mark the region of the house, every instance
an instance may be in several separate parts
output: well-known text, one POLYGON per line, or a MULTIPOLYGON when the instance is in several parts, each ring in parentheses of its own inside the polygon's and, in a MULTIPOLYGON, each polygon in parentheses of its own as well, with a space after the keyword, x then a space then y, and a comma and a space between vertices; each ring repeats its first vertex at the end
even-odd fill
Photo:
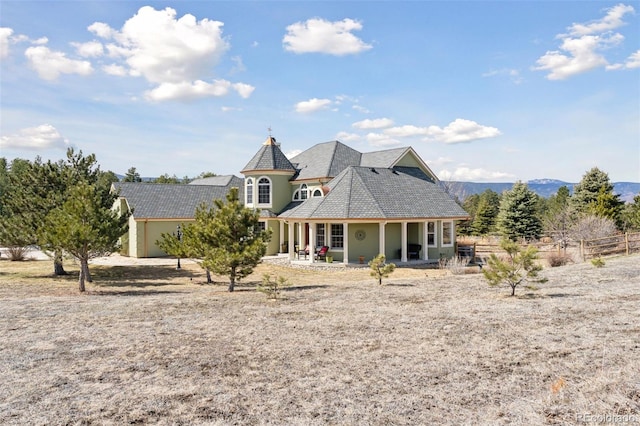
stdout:
POLYGON ((138 257, 159 256, 163 254, 154 243, 162 232, 173 232, 178 224, 192 220, 195 207, 202 202, 210 203, 215 198, 223 198, 231 187, 238 186, 245 206, 260 210, 261 223, 273 231, 273 237, 267 248, 267 255, 284 254, 294 261, 310 246, 307 262, 317 261, 311 253, 321 247, 328 246, 328 254, 337 262, 349 263, 366 262, 382 252, 389 259, 404 262, 414 259, 424 261, 455 256, 456 221, 468 218, 468 214, 440 187, 437 177, 411 147, 362 153, 338 141, 320 143, 290 159, 285 156, 275 138, 269 136, 259 150, 240 172, 245 177, 226 176, 202 179, 187 185, 159 185, 135 183, 117 183, 113 186, 119 191, 121 207, 132 209, 129 234, 122 239, 126 254, 138 257))

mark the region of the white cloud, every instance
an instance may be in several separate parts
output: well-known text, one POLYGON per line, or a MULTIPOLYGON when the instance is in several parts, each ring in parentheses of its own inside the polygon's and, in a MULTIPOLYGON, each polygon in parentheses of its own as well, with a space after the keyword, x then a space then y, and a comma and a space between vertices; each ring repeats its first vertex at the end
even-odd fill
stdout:
POLYGON ((400 144, 401 142, 397 140, 392 138, 385 134, 375 133, 368 133, 366 136, 367 141, 373 146, 379 147, 384 146, 392 146, 400 144))
POLYGON ((8 57, 9 53, 9 41, 10 37, 13 33, 13 29, 6 27, 0 27, 0 58, 4 58, 8 57))
POLYGON ((300 22, 290 25, 286 28, 287 32, 283 39, 283 43, 285 50, 300 54, 301 53, 322 53, 340 56, 357 53, 371 49, 371 45, 365 43, 360 39, 351 33, 362 29, 362 24, 358 21, 347 18, 341 21, 330 22, 319 18, 313 18, 304 22, 300 22))
POLYGON ((292 150, 285 153, 285 156, 289 159, 290 159, 298 155, 303 152, 301 149, 294 149, 296 150, 292 150))
POLYGON ((419 136, 428 142, 435 141, 449 144, 469 142, 474 140, 490 138, 499 136, 501 133, 498 128, 481 125, 474 121, 458 118, 443 128, 435 125, 424 127, 409 125, 398 126, 385 129, 382 131, 387 137, 406 138, 419 136))
POLYGON ((443 166, 447 164, 453 163, 453 159, 449 157, 438 157, 437 159, 433 160, 429 160, 428 159, 427 164, 432 167, 439 166, 437 167, 443 166))
MULTIPOLYGON (((159 11, 148 5, 139 9, 137 13, 126 21, 119 31, 104 23, 96 22, 89 26, 88 30, 103 39, 111 41, 105 46, 109 56, 117 62, 104 68, 105 72, 114 75, 140 76, 157 86, 144 94, 146 98, 153 101, 186 100, 208 97, 226 96, 232 90, 236 92, 243 98, 248 98, 256 88, 246 83, 234 83, 224 80, 204 81, 210 78, 213 70, 230 46, 222 34, 223 22, 206 19, 198 20, 190 13, 178 18, 175 10, 169 7, 159 11)), ((234 57, 234 72, 243 71, 244 67, 240 57, 234 57)))
POLYGON ((357 134, 345 132, 341 131, 343 132, 339 132, 336 136, 336 139, 343 142, 349 142, 356 141, 360 140, 361 136, 357 134))
POLYGON ((483 77, 508 76, 512 83, 517 84, 521 84, 523 80, 519 70, 515 69, 504 68, 499 70, 493 70, 482 74, 482 78, 483 77))
POLYGON ((353 123, 351 126, 360 129, 377 129, 389 127, 394 124, 393 120, 386 118, 381 118, 377 119, 367 119, 353 123))
POLYGON ((71 43, 76 49, 77 54, 83 57, 99 57, 103 55, 104 51, 102 43, 95 41, 92 41, 84 43, 79 43, 75 42, 71 43))
POLYGON ((574 24, 568 28, 570 34, 559 34, 556 38, 562 40, 559 50, 549 51, 537 60, 534 70, 550 71, 546 79, 553 80, 562 80, 572 76, 598 68, 618 69, 623 67, 615 65, 611 66, 601 52, 610 47, 620 44, 624 39, 623 35, 611 31, 625 24, 622 19, 625 14, 635 12, 633 7, 620 4, 609 9, 605 18, 586 24, 574 24))
POLYGON ((629 69, 640 68, 640 49, 630 55, 627 59, 625 63, 614 64, 606 67, 607 70, 614 70, 629 69))
POLYGON ((367 114, 371 112, 371 111, 364 107, 356 104, 357 105, 353 105, 352 108, 353 109, 362 113, 367 114))
POLYGON ((467 167, 457 167, 454 171, 446 170, 442 170, 437 174, 441 180, 454 181, 498 181, 512 178, 515 176, 509 173, 494 171, 489 171, 482 168, 476 168, 472 169, 467 167))
POLYGON ((429 126, 426 140, 443 142, 449 144, 469 142, 475 140, 497 137, 501 134, 500 130, 494 127, 480 125, 474 121, 458 118, 442 129, 437 126, 429 126))
POLYGON ((625 14, 629 13, 633 14, 635 10, 632 6, 628 6, 621 3, 608 9, 607 15, 603 19, 592 21, 591 23, 587 24, 574 23, 569 29, 571 35, 580 36, 601 33, 613 30, 626 24, 622 19, 625 14))
POLYGON ((315 112, 329 108, 332 102, 328 99, 323 99, 313 98, 306 101, 302 101, 297 103, 295 107, 296 112, 303 113, 310 113, 315 112))
POLYGON ((222 38, 222 22, 205 19, 197 21, 193 15, 187 14, 176 20, 176 11, 168 7, 163 10, 156 10, 149 6, 143 6, 134 16, 127 20, 119 32, 98 21, 87 28, 101 38, 112 39, 115 43, 109 47, 111 53, 125 56, 127 65, 149 81, 155 83, 180 83, 197 79, 214 67, 229 47, 228 43, 222 38))
POLYGON ((127 71, 126 68, 120 65, 116 64, 110 64, 102 67, 103 71, 107 74, 121 77, 127 75, 127 71))
POLYGON ((390 136, 399 137, 406 137, 421 136, 419 135, 425 136, 429 134, 431 128, 436 129, 440 129, 436 126, 424 127, 419 127, 412 125, 405 125, 389 128, 384 130, 384 133, 390 136))
POLYGON ((16 149, 26 149, 37 150, 55 148, 66 149, 69 145, 69 141, 62 136, 55 127, 49 124, 45 124, 31 128, 26 128, 21 130, 17 133, 12 135, 0 137, 0 147, 7 149, 11 148, 16 149))
POLYGON ((56 80, 60 74, 77 74, 85 76, 91 74, 93 70, 91 63, 87 61, 76 60, 67 58, 63 52, 52 51, 45 46, 29 47, 25 52, 25 55, 29 61, 30 65, 38 74, 42 78, 46 80, 56 80))
POLYGON ((224 80, 214 80, 212 84, 201 80, 196 80, 195 82, 163 83, 151 90, 145 93, 145 97, 149 100, 155 101, 178 100, 188 101, 208 97, 218 97, 227 95, 232 87, 231 82, 224 80))
POLYGON ((242 83, 233 83, 232 87, 241 97, 245 99, 249 98, 255 89, 255 87, 248 84, 242 83))

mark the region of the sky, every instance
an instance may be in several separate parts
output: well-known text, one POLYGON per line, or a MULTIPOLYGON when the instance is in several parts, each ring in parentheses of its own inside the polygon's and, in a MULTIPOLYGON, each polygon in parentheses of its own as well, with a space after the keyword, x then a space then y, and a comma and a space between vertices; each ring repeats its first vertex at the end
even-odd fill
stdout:
POLYGON ((145 178, 164 174, 195 177, 202 172, 238 175, 270 134, 279 142, 289 157, 318 143, 338 140, 362 152, 411 146, 443 181, 510 182, 545 178, 576 182, 594 166, 607 173, 612 181, 640 182, 640 3, 636 1, 210 1, 0 1, 0 157, 53 160, 65 158, 67 147, 95 154, 102 169, 124 174, 132 166, 145 178))

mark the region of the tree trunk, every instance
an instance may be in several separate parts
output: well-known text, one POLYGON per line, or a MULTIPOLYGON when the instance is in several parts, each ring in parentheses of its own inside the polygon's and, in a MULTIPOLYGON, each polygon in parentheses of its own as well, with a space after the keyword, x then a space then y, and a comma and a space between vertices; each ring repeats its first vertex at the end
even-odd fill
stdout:
POLYGON ((81 292, 85 292, 85 284, 86 274, 88 270, 88 264, 87 260, 83 259, 80 260, 81 263, 79 277, 79 291, 81 292))
POLYGON ((236 274, 236 268, 234 267, 232 267, 230 277, 230 281, 228 289, 229 292, 233 292, 234 290, 236 274))
POLYGON ((54 252, 54 275, 59 276, 67 275, 67 273, 64 269, 63 266, 63 262, 62 251, 58 249, 57 248, 54 252))

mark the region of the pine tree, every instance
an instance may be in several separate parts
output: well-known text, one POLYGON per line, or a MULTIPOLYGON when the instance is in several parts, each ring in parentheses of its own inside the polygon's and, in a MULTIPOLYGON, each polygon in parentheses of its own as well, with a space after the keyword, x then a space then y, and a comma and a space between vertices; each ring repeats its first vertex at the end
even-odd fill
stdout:
POLYGON ((124 182, 142 182, 142 179, 140 175, 137 171, 135 167, 130 167, 122 180, 124 182))
POLYGON ((601 190, 607 193, 613 193, 613 186, 610 181, 608 174, 595 167, 584 174, 579 184, 575 184, 572 199, 572 203, 578 213, 588 213, 589 205, 595 203, 601 190))
POLYGON ((229 276, 229 292, 234 291, 236 281, 248 276, 266 253, 266 244, 271 238, 270 230, 261 231, 259 211, 247 208, 238 200, 238 188, 232 188, 226 198, 226 202, 219 200, 214 200, 214 206, 210 208, 204 204, 199 206, 195 213, 195 221, 184 225, 183 230, 182 241, 178 242, 176 237, 169 234, 162 234, 162 239, 156 243, 168 254, 184 257, 198 257, 201 267, 219 275, 229 276))
POLYGON ((625 231, 640 231, 640 193, 633 198, 633 203, 627 203, 624 208, 622 215, 623 227, 625 231))
POLYGON ((515 183, 511 190, 507 191, 503 194, 497 219, 497 227, 501 234, 506 238, 515 241, 521 238, 528 240, 539 238, 542 228, 541 222, 538 216, 538 196, 528 188, 527 184, 520 182, 515 183))
POLYGON ((493 231, 495 227, 496 220, 499 210, 500 196, 494 191, 488 189, 481 194, 475 216, 471 226, 472 235, 485 235, 493 231))
POLYGON ((117 211, 112 208, 118 195, 107 191, 81 180, 77 185, 70 188, 69 196, 62 206, 51 211, 47 216, 46 223, 50 229, 48 238, 52 245, 59 247, 76 257, 80 261, 79 292, 85 292, 85 280, 90 281, 90 276, 88 263, 90 259, 107 255, 119 249, 119 238, 127 232, 129 213, 117 211))
POLYGON ((533 246, 529 246, 522 248, 515 242, 508 239, 501 240, 500 246, 507 253, 507 257, 503 260, 494 253, 492 253, 488 261, 488 268, 483 268, 482 272, 489 285, 494 286, 504 283, 508 284, 511 289, 511 296, 515 296, 515 288, 525 280, 537 278, 538 274, 543 268, 535 262, 538 258, 537 249, 533 246))

